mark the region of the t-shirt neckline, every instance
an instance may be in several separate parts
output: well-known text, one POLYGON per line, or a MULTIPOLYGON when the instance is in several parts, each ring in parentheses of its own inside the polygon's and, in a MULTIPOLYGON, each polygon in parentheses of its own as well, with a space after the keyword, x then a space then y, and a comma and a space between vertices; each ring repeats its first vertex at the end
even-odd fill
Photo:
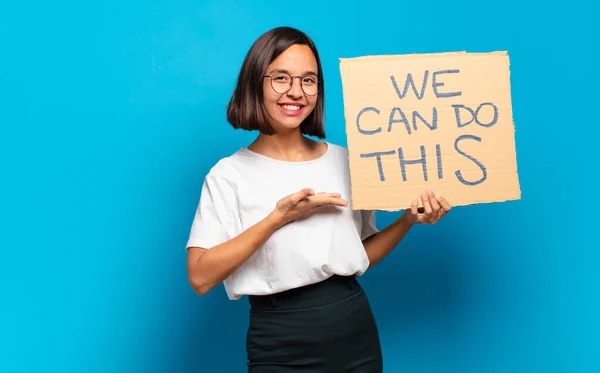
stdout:
POLYGON ((240 150, 243 152, 255 157, 256 157, 275 163, 283 164, 288 165, 304 165, 318 162, 326 158, 329 154, 331 150, 331 145, 328 141, 323 141, 327 146, 325 153, 315 159, 303 161, 288 161, 280 160, 266 156, 251 150, 246 147, 242 147, 240 150))

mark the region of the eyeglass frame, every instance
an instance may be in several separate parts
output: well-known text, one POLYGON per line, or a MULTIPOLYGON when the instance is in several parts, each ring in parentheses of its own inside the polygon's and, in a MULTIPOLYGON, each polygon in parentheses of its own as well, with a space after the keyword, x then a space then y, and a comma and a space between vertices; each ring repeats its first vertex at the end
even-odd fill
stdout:
POLYGON ((266 75, 262 77, 264 78, 268 78, 272 81, 270 83, 272 90, 278 94, 287 94, 293 87, 295 78, 300 78, 300 83, 301 89, 304 94, 308 96, 313 97, 318 95, 321 89, 321 83, 325 82, 323 81, 325 80, 319 80, 317 74, 317 91, 315 94, 311 95, 306 93, 303 86, 302 79, 307 76, 314 75, 312 74, 308 74, 304 76, 293 76, 287 73, 281 72, 286 75, 290 76, 291 80, 289 87, 286 91, 281 93, 276 90, 273 86, 273 75, 266 75))

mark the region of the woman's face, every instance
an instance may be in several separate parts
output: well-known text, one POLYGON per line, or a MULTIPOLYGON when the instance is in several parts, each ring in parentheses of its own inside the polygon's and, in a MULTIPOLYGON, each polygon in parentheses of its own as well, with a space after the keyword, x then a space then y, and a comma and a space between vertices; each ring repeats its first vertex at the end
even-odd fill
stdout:
POLYGON ((271 75, 273 79, 265 78, 263 83, 264 103, 267 112, 270 118, 270 123, 277 133, 287 132, 297 129, 315 107, 317 100, 317 94, 311 95, 316 92, 318 85, 318 75, 316 58, 309 47, 305 45, 293 45, 286 50, 269 65, 265 75, 271 75), (291 88, 286 92, 289 86, 289 76, 293 83, 291 88), (305 85, 303 89, 301 83, 305 85))

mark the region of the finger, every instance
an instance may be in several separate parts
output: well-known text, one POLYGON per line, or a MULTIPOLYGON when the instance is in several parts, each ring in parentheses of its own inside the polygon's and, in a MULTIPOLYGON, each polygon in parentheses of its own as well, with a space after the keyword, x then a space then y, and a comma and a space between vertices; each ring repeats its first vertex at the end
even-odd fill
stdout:
POLYGON ((439 203, 440 203, 441 207, 445 213, 449 212, 451 210, 451 206, 449 202, 443 197, 441 195, 437 195, 436 193, 436 198, 439 203))
POLYGON ((305 188, 291 195, 291 199, 293 204, 295 205, 299 203, 302 200, 306 198, 314 195, 314 190, 310 188, 305 188))
POLYGON ((341 194, 339 193, 334 193, 320 192, 316 194, 315 195, 315 196, 328 195, 334 198, 341 198, 341 194))
POLYGON ((437 200, 433 191, 429 189, 428 189, 427 193, 428 195, 428 199, 430 202, 432 209, 432 215, 436 217, 437 217, 438 214, 440 210, 440 205, 437 200))
POLYGON ((416 217, 418 213, 418 199, 414 199, 411 203, 411 211, 412 215, 416 217))
POLYGON ((428 196, 426 192, 424 192, 421 197, 423 202, 423 206, 425 210, 425 218, 427 219, 431 216, 432 212, 432 208, 430 203, 429 200, 428 196))
POLYGON ((335 193, 324 193, 326 194, 310 197, 311 204, 314 206, 320 206, 331 205, 347 207, 348 203, 347 201, 339 197, 339 194, 335 193))

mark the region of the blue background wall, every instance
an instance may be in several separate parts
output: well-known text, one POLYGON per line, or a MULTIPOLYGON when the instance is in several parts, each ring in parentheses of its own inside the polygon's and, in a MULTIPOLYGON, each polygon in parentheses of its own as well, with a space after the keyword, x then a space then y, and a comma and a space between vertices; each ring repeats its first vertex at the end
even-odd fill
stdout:
MULTIPOLYGON (((437 227, 416 227, 388 259, 363 278, 379 323, 387 372, 600 372, 600 303, 597 230, 597 182, 590 177, 599 169, 594 159, 598 122, 597 25, 589 2, 574 1, 536 6, 521 1, 483 2, 404 1, 325 1, 309 3, 165 0, 45 1, 8 0, 0 4, 0 137, 2 226, 0 272, 0 372, 243 372, 247 301, 229 302, 221 286, 205 297, 196 296, 186 282, 184 247, 205 172, 219 159, 251 141, 253 134, 232 131, 225 122, 224 109, 245 53, 255 38, 270 28, 284 24, 299 27, 313 36, 322 54, 327 85, 328 140, 345 146, 342 98, 337 58, 372 54, 509 50, 519 170, 523 194, 522 201, 457 208, 437 227)), ((381 228, 400 213, 378 213, 381 228)))

